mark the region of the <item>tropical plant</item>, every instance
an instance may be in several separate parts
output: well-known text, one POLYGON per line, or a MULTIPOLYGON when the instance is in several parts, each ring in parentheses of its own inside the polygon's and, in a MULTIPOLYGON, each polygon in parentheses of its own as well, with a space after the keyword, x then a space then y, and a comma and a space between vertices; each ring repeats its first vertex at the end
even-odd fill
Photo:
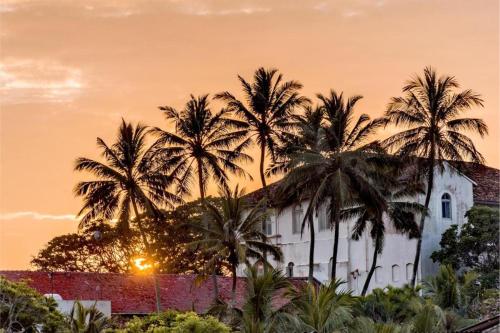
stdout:
POLYGON ((69 331, 73 333, 99 333, 110 327, 110 321, 102 312, 98 310, 95 303, 91 307, 87 308, 78 301, 76 301, 73 306, 68 316, 68 323, 69 331))
POLYGON ((31 288, 24 282, 14 282, 0 276, 0 331, 5 330, 5 332, 36 332, 53 333, 65 330, 64 316, 57 310, 57 304, 53 298, 40 295, 37 291, 31 288))
POLYGON ((440 242, 441 249, 432 253, 431 257, 434 262, 438 262, 445 265, 451 265, 456 270, 473 270, 481 274, 480 280, 483 287, 490 288, 497 288, 498 284, 498 274, 500 266, 500 243, 497 235, 498 231, 499 217, 499 209, 483 206, 473 206, 466 214, 467 222, 460 226, 454 224, 442 234, 442 238, 440 242))
POLYGON ((206 220, 207 225, 196 223, 191 226, 205 234, 205 238, 191 243, 194 245, 202 245, 202 249, 214 255, 207 263, 207 269, 211 269, 219 263, 227 263, 227 269, 231 272, 232 280, 232 298, 234 302, 237 280, 237 269, 240 264, 250 264, 250 259, 254 259, 265 265, 269 265, 262 254, 264 251, 272 254, 275 260, 280 260, 282 255, 279 248, 269 243, 267 237, 262 231, 262 223, 267 217, 264 200, 252 208, 243 196, 245 192, 236 186, 235 190, 221 189, 222 204, 220 208, 207 204, 206 220))
POLYGON ((251 143, 246 137, 247 133, 247 124, 242 121, 229 117, 228 110, 223 109, 214 114, 209 107, 208 94, 197 97, 192 96, 181 111, 169 106, 160 107, 168 121, 173 122, 175 127, 175 132, 166 131, 156 127, 152 131, 159 137, 159 141, 165 145, 160 151, 167 161, 175 160, 179 170, 180 190, 185 193, 190 193, 189 187, 192 183, 194 175, 196 174, 201 200, 205 199, 207 185, 212 177, 220 187, 227 188, 228 182, 228 172, 241 176, 250 176, 237 164, 241 162, 250 162, 254 159, 242 151, 251 143))
POLYGON ((294 193, 294 189, 300 188, 303 193, 308 193, 310 202, 304 216, 304 220, 310 216, 322 206, 326 206, 328 215, 334 234, 331 277, 335 280, 339 237, 339 227, 341 220, 341 209, 353 203, 356 195, 357 200, 376 203, 378 207, 384 207, 385 198, 371 182, 370 175, 374 166, 374 158, 380 151, 377 143, 364 144, 368 137, 385 122, 380 119, 370 120, 368 115, 361 115, 353 125, 354 117, 354 106, 362 96, 354 96, 344 101, 343 93, 339 94, 332 90, 329 96, 318 95, 320 102, 319 107, 325 112, 325 123, 322 127, 317 144, 312 145, 313 148, 306 148, 292 153, 288 164, 289 172, 284 178, 280 185, 280 192, 285 193, 294 193))
POLYGON ((371 227, 369 232, 374 244, 374 249, 372 263, 369 271, 363 286, 361 295, 364 296, 368 290, 371 279, 376 269, 378 256, 382 253, 385 235, 386 224, 390 223, 396 231, 403 234, 407 234, 410 238, 414 238, 418 236, 418 228, 415 218, 415 214, 426 214, 423 205, 408 200, 423 191, 420 182, 415 182, 412 177, 408 177, 406 168, 393 165, 389 167, 385 167, 383 172, 378 172, 376 177, 373 177, 379 191, 384 195, 386 202, 382 207, 377 207, 375 202, 367 202, 344 209, 341 214, 344 220, 348 220, 356 218, 351 237, 355 240, 359 240, 369 225, 371 227))
POLYGON ((267 192, 265 174, 265 164, 266 152, 274 162, 275 158, 275 149, 281 143, 284 136, 290 133, 293 128, 293 123, 290 118, 297 107, 302 107, 308 103, 308 99, 298 94, 303 85, 296 81, 289 81, 283 82, 283 76, 275 69, 270 69, 260 68, 255 71, 253 83, 248 82, 242 77, 237 75, 243 89, 245 103, 239 100, 234 95, 229 92, 223 92, 216 95, 216 99, 222 100, 227 104, 227 108, 242 117, 249 127, 249 137, 258 144, 260 151, 259 169, 262 186, 267 192))
MULTIPOLYGON (((159 154, 162 142, 156 142, 149 146, 146 145, 147 128, 140 124, 135 126, 122 120, 118 133, 117 141, 109 147, 102 138, 97 138, 97 145, 102 151, 102 155, 106 161, 105 163, 82 157, 76 160, 75 170, 89 172, 96 176, 97 180, 79 182, 74 189, 75 195, 83 197, 83 206, 77 216, 81 216, 80 228, 97 219, 109 220, 117 219, 119 227, 126 233, 129 229, 130 213, 132 209, 143 242, 148 256, 153 253, 139 217, 144 211, 148 216, 159 217, 161 206, 170 208, 177 204, 182 202, 181 198, 168 190, 176 181, 176 174, 172 164, 158 163, 159 154)), ((159 294, 159 288, 156 282, 157 310, 160 311, 159 294)))
POLYGON ((308 332, 327 333, 345 330, 353 319, 351 314, 354 301, 350 291, 340 290, 340 286, 344 283, 339 280, 333 280, 329 284, 318 286, 309 282, 299 287, 290 289, 287 296, 290 298, 290 305, 287 306, 289 314, 287 316, 289 322, 287 327, 297 332, 308 332))
MULTIPOLYGON (((419 157, 416 162, 420 171, 426 178, 427 186, 424 207, 428 209, 434 182, 434 173, 436 168, 441 173, 444 169, 446 160, 461 161, 468 159, 480 163, 484 161, 483 157, 477 150, 473 142, 463 131, 469 131, 484 136, 487 132, 487 125, 480 118, 460 118, 462 114, 475 106, 483 106, 483 101, 479 95, 470 90, 455 92, 459 85, 456 79, 451 76, 444 76, 438 77, 436 71, 430 67, 425 67, 423 77, 415 76, 403 88, 404 97, 393 97, 384 115, 389 124, 408 128, 386 139, 383 143, 386 147, 396 152, 400 157, 419 157)), ((419 222, 420 235, 418 239, 413 269, 412 283, 415 287, 419 263, 426 215, 422 215, 419 222)))
POLYGON ((123 329, 113 330, 106 332, 113 333, 198 333, 230 333, 230 328, 211 316, 201 316, 193 312, 187 312, 183 313, 171 310, 168 311, 157 314, 153 314, 143 317, 134 317, 132 320, 128 321, 123 329))

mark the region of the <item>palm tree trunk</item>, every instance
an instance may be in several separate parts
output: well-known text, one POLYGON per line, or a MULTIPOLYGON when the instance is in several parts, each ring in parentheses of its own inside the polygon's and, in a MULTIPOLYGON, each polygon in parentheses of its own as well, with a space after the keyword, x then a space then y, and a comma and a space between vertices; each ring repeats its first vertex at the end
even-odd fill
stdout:
MULTIPOLYGON (((265 140, 263 139, 261 144, 260 145, 260 156, 259 171, 261 180, 262 188, 264 189, 264 193, 266 200, 266 211, 267 209, 267 202, 269 199, 269 190, 267 187, 264 170, 265 156, 265 140)), ((267 251, 263 251, 263 258, 265 262, 264 265, 264 272, 268 272, 267 261, 268 263, 267 256, 267 251)))
MULTIPOLYGON (((418 271, 419 263, 421 254, 421 250, 423 234, 425 223, 426 214, 421 214, 419 229, 419 235, 417 243, 413 269, 413 273, 412 277, 411 284, 414 288, 416 286, 418 271)), ((426 212, 430 202, 431 194, 433 186, 434 172, 434 165, 433 160, 429 162, 430 166, 428 171, 427 182, 427 188, 425 201, 424 205, 426 212)))
MULTIPOLYGON (((202 204, 203 209, 205 212, 206 208, 205 193, 204 189, 203 178, 203 172, 202 163, 200 159, 197 159, 198 175, 199 187, 200 193, 200 197, 202 204)), ((214 300, 218 300, 218 293, 219 295, 217 280, 216 271, 217 267, 216 266, 216 262, 211 275, 214 291, 214 300)), ((204 221, 205 227, 209 228, 208 227, 208 224, 205 219, 204 221)))
POLYGON ((234 307, 236 306, 236 294, 237 280, 236 265, 232 264, 231 271, 232 269, 232 291, 231 298, 232 302, 231 306, 234 307))
POLYGON ((375 240, 374 252, 371 267, 364 284, 363 287, 362 291, 361 296, 365 296, 369 286, 372 277, 374 273, 377 266, 377 260, 379 251, 380 243, 380 235, 377 233, 375 240))
POLYGON ((339 233, 339 220, 338 213, 334 213, 337 215, 333 221, 334 225, 334 242, 333 247, 332 262, 331 281, 335 280, 336 276, 336 266, 338 253, 339 233))
MULTIPOLYGON (((152 256, 152 250, 142 227, 142 224, 140 219, 137 205, 134 196, 131 196, 131 200, 140 233, 143 240, 144 245, 149 255, 152 256)), ((152 265, 152 275, 154 282, 156 305, 157 314, 161 312, 161 299, 159 283, 154 265, 152 265)))
POLYGON ((312 214, 309 217, 310 237, 310 243, 309 264, 309 270, 308 279, 309 283, 313 283, 314 275, 313 276, 314 270, 314 257, 315 239, 315 235, 314 224, 312 214))

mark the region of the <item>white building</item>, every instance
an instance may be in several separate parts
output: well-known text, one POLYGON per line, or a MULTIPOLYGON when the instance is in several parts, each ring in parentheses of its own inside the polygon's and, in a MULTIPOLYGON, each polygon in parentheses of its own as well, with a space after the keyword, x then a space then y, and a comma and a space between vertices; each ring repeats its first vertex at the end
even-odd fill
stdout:
MULTIPOLYGON (((447 164, 444 173, 436 172, 434 185, 429 208, 429 215, 426 220, 423 238, 421 263, 419 271, 420 276, 426 277, 435 273, 438 266, 429 258, 433 251, 438 250, 442 233, 453 224, 461 225, 466 221, 465 214, 475 203, 499 206, 499 170, 467 162, 467 171, 461 173, 451 166, 447 164)), ((303 215, 307 208, 308 201, 292 203, 278 215, 273 214, 265 229, 273 243, 281 247, 284 256, 282 262, 275 264, 290 276, 303 277, 308 276, 310 236, 308 228, 305 228, 301 237, 300 228, 303 215)), ((378 258, 378 266, 370 284, 370 289, 384 287, 388 285, 401 286, 411 280, 417 240, 410 240, 407 236, 396 233, 389 225, 386 230, 383 252, 378 258)), ((347 281, 347 286, 359 295, 371 265, 374 250, 372 240, 366 232, 357 242, 350 237, 353 221, 340 225, 337 265, 337 277, 347 281)), ((326 212, 320 212, 314 219, 315 238, 314 277, 322 283, 329 280, 332 265, 333 233, 326 220, 326 212)), ((255 200, 264 193, 260 190, 248 195, 255 200)), ((412 200, 424 204, 425 195, 421 195, 412 200)))

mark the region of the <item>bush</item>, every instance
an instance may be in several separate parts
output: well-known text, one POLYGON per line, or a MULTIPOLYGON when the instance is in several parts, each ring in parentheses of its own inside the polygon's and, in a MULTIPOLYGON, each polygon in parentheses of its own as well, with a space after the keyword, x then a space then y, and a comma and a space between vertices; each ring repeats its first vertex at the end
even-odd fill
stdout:
POLYGON ((6 332, 18 331, 31 332, 59 332, 63 329, 65 324, 63 315, 57 311, 57 303, 51 298, 47 298, 40 294, 23 282, 12 282, 0 276, 0 329, 5 329, 6 332))
POLYGON ((135 317, 127 323, 123 329, 113 330, 108 330, 107 333, 140 333, 144 332, 151 333, 229 333, 230 331, 229 327, 220 322, 212 316, 200 316, 193 312, 179 313, 175 311, 167 311, 160 314, 154 314, 141 318, 135 317))

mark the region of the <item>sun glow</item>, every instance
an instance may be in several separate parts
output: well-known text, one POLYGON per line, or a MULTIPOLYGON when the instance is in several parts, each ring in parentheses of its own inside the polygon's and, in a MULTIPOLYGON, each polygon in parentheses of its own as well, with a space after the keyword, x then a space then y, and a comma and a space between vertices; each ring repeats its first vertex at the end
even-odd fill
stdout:
POLYGON ((151 264, 146 262, 146 258, 136 258, 132 260, 136 268, 140 271, 145 271, 151 268, 152 266, 151 264))

